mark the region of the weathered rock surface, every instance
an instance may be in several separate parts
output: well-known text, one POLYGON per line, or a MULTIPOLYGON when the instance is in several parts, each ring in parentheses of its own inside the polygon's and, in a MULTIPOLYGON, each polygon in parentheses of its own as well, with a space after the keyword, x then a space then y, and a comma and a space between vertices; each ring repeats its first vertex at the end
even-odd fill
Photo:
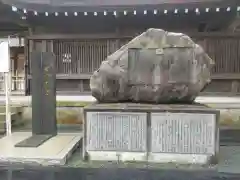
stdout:
POLYGON ((100 102, 119 102, 123 101, 157 103, 189 103, 193 101, 198 94, 210 81, 210 70, 213 64, 214 64, 212 60, 204 51, 202 47, 196 44, 186 35, 179 33, 173 33, 158 29, 150 29, 138 36, 122 47, 117 51, 109 56, 102 63, 99 69, 95 71, 90 80, 90 86, 93 96, 100 102))

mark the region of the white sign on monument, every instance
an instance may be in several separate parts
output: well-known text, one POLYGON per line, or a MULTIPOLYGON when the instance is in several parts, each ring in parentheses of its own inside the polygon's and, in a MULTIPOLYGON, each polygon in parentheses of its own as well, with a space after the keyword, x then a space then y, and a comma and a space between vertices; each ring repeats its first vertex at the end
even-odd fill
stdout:
POLYGON ((0 73, 6 73, 10 71, 10 59, 9 44, 8 42, 0 42, 0 52, 1 56, 0 61, 1 66, 0 67, 0 73))

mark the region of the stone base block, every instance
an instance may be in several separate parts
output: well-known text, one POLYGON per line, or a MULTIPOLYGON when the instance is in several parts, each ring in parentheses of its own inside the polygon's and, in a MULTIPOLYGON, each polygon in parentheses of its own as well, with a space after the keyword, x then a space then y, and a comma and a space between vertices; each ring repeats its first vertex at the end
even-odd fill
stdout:
POLYGON ((216 163, 216 159, 219 149, 219 130, 218 126, 219 112, 203 105, 158 105, 144 104, 121 103, 117 104, 96 104, 88 106, 84 110, 85 119, 84 124, 84 139, 83 154, 84 158, 89 160, 114 161, 139 161, 159 163, 201 164, 205 164, 216 163))
POLYGON ((147 161, 147 153, 143 152, 144 153, 138 152, 140 153, 134 152, 127 152, 109 151, 91 151, 87 152, 89 153, 90 160, 105 161, 119 161, 124 162, 128 161, 135 162, 143 162, 147 161))
POLYGON ((149 158, 148 156, 148 160, 149 162, 158 163, 169 163, 186 164, 205 164, 214 163, 210 161, 212 157, 210 154, 210 156, 206 154, 186 154, 168 153, 150 153, 149 158))

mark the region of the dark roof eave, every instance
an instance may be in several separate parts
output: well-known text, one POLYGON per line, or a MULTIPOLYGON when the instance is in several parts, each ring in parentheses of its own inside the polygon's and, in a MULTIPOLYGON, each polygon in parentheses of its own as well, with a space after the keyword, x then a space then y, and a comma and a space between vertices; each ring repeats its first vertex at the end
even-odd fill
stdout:
POLYGON ((56 0, 54 4, 44 4, 30 3, 30 0, 25 0, 25 2, 18 0, 1 0, 4 4, 8 4, 8 5, 17 7, 19 9, 27 9, 28 11, 47 12, 81 12, 88 11, 86 12, 103 11, 115 11, 134 10, 163 9, 186 8, 203 8, 234 6, 240 6, 240 0, 202 0, 204 1, 196 0, 184 0, 187 2, 177 3, 157 3, 158 0, 154 0, 157 2, 152 1, 150 2, 146 0, 146 4, 140 3, 139 4, 123 3, 114 5, 113 3, 109 4, 102 5, 94 4, 80 4, 82 5, 77 4, 65 5, 58 4, 57 5, 56 0))

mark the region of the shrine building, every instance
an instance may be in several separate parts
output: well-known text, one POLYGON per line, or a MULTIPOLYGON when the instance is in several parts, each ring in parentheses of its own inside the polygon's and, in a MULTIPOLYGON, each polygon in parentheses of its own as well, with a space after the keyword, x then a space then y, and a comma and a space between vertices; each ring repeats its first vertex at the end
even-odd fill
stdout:
POLYGON ((31 52, 35 50, 46 52, 52 52, 56 55, 57 75, 57 94, 75 94, 77 95, 90 93, 89 82, 90 77, 94 70, 96 70, 107 56, 115 51, 134 37, 149 28, 160 28, 169 31, 186 33, 198 43, 202 45, 211 58, 215 61, 216 65, 212 70, 212 83, 204 90, 203 94, 214 94, 235 95, 240 93, 240 0, 150 0, 104 0, 100 1, 94 0, 0 0, 0 11, 1 15, 0 22, 0 35, 3 39, 11 35, 11 42, 16 42, 11 48, 13 88, 13 92, 27 95, 31 95, 31 62, 31 52))

